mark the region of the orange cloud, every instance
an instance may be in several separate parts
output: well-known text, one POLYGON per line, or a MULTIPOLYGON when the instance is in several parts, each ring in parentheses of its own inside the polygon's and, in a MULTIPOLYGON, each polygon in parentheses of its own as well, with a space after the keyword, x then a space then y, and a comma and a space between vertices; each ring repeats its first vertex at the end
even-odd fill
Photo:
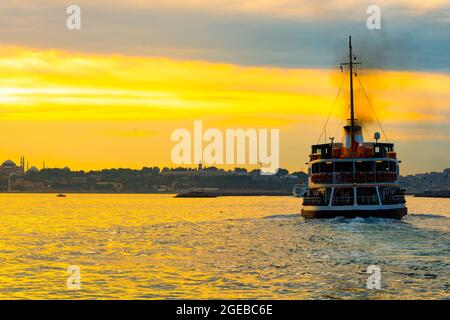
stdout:
MULTIPOLYGON (((165 113, 170 113, 169 118, 175 115, 194 116, 215 114, 219 111, 223 114, 256 113, 260 115, 266 113, 274 113, 323 116, 327 114, 337 89, 336 79, 342 79, 342 74, 324 69, 291 69, 260 67, 251 67, 195 61, 185 61, 162 58, 80 54, 57 51, 36 51, 20 48, 10 48, 0 53, 0 101, 3 105, 2 118, 15 119, 159 119, 165 113)), ((359 75, 374 103, 386 121, 399 119, 391 114, 401 112, 403 121, 417 121, 421 114, 428 119, 431 107, 438 111, 447 110, 450 99, 450 76, 443 74, 395 71, 370 71, 359 75)), ((356 81, 355 89, 360 96, 359 100, 364 104, 363 94, 356 81)), ((342 110, 347 101, 341 100, 342 110)))

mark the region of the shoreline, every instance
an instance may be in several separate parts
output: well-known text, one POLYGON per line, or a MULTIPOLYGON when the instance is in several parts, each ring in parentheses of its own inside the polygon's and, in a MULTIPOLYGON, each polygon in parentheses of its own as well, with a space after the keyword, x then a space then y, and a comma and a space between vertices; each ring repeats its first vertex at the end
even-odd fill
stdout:
MULTIPOLYGON (((40 194, 44 195, 46 194, 55 196, 59 194, 71 195, 164 195, 171 196, 179 198, 208 198, 206 197, 192 197, 186 196, 176 197, 181 193, 177 192, 164 192, 166 193, 158 192, 114 192, 75 192, 77 191, 63 192, 53 191, 49 192, 29 191, 25 192, 17 191, 13 191, 9 192, 0 192, 0 195, 17 194, 40 194)), ((209 198, 220 197, 236 197, 263 196, 286 197, 294 197, 291 193, 285 192, 287 193, 277 192, 273 193, 267 192, 245 192, 241 193, 233 191, 234 192, 219 192, 214 194, 214 197, 209 198)), ((419 193, 417 194, 406 194, 406 196, 411 197, 419 198, 442 199, 449 199, 450 196, 444 195, 437 195, 429 193, 419 193)))
MULTIPOLYGON (((11 191, 9 192, 0 192, 0 194, 50 194, 54 195, 61 194, 95 194, 102 195, 100 194, 115 195, 169 195, 177 195, 181 193, 179 191, 167 192, 91 192, 69 191, 51 191, 47 192, 37 191, 24 191, 26 192, 18 191, 11 191)), ((292 192, 266 192, 262 191, 248 192, 242 192, 232 191, 230 192, 218 192, 213 194, 216 196, 277 196, 292 196, 292 192)))
POLYGON ((414 197, 421 198, 425 198, 423 197, 430 198, 450 198, 450 190, 443 190, 441 191, 427 191, 419 193, 414 194, 414 197))

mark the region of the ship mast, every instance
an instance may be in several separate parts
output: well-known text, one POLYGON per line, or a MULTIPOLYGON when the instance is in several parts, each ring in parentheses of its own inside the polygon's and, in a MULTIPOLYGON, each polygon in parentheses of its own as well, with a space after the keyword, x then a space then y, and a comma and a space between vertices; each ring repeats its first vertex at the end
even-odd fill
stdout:
POLYGON ((354 127, 355 123, 354 114, 354 106, 353 85, 353 66, 352 51, 351 36, 349 36, 349 59, 350 79, 350 96, 351 116, 351 142, 352 150, 354 145, 355 139, 355 132, 354 127))
POLYGON ((349 37, 349 62, 347 63, 341 63, 341 67, 343 65, 347 65, 349 66, 350 76, 350 110, 351 132, 351 149, 353 150, 355 142, 355 126, 354 107, 354 101, 353 80, 353 66, 361 63, 357 62, 352 61, 357 58, 353 56, 352 50, 351 37, 350 35, 349 37))

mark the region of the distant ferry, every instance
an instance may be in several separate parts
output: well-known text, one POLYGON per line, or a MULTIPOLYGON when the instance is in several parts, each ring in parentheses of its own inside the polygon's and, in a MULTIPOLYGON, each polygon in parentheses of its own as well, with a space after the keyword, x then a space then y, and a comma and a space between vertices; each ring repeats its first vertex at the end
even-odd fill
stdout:
POLYGON ((353 79, 358 76, 353 71, 356 59, 352 54, 351 36, 349 42, 349 62, 341 65, 349 65, 350 83, 350 118, 344 127, 342 143, 329 143, 313 145, 308 164, 308 189, 303 201, 302 216, 306 218, 332 218, 341 216, 349 218, 360 217, 375 217, 400 219, 407 214, 404 193, 399 184, 399 162, 392 143, 379 143, 380 134, 376 132, 374 136, 375 142, 364 142, 361 127, 354 115, 355 111, 353 97, 353 79))

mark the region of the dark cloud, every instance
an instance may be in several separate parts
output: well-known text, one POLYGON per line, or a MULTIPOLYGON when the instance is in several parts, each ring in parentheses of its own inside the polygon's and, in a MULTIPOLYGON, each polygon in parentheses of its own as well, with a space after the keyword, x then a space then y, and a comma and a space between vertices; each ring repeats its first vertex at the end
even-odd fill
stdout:
POLYGON ((258 14, 217 12, 209 15, 207 11, 182 9, 145 7, 134 6, 130 7, 87 4, 82 5, 82 31, 68 31, 65 26, 65 4, 19 5, 15 5, 1 4, 0 36, 4 44, 100 53, 116 53, 134 55, 166 56, 183 59, 197 59, 251 65, 264 65, 288 67, 336 67, 345 56, 348 35, 353 35, 355 51, 369 68, 450 71, 450 40, 450 24, 447 13, 438 10, 419 15, 412 14, 405 8, 394 8, 382 13, 382 30, 370 30, 366 28, 366 12, 349 12, 349 21, 339 19, 332 21, 324 17, 316 21, 258 14))

